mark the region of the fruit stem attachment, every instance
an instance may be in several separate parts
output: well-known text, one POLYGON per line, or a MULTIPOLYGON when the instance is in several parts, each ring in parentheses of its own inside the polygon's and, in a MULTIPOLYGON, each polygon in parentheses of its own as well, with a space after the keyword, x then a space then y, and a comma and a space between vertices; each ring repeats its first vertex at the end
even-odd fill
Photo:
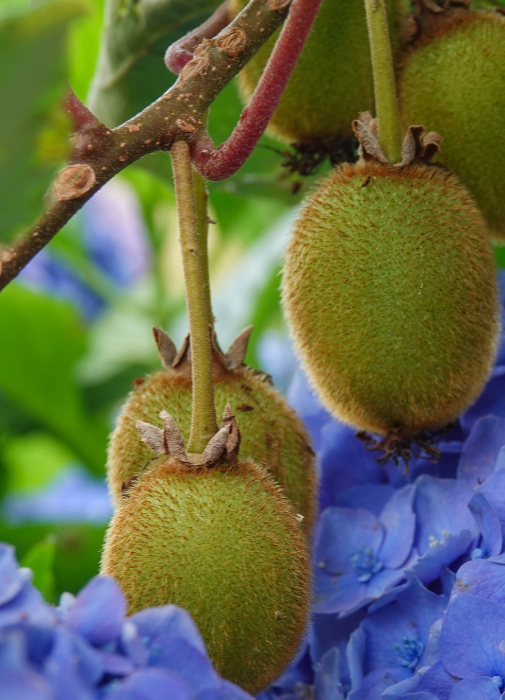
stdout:
POLYGON ((209 441, 217 431, 214 397, 211 339, 199 241, 197 215, 193 185, 193 172, 191 164, 189 147, 186 141, 175 141, 171 151, 179 227, 179 238, 183 263, 186 292, 186 302, 188 311, 191 345, 192 389, 192 418, 190 436, 187 447, 188 453, 202 454, 209 441))
MULTIPOLYGON (((210 180, 218 181, 230 177, 241 167, 253 150, 271 118, 287 84, 315 19, 322 0, 292 0, 289 14, 258 84, 249 103, 243 111, 239 122, 227 141, 216 148, 206 131, 192 143, 192 156, 194 165, 203 176, 210 180)), ((269 7, 280 10, 289 5, 290 0, 270 0, 269 7)))
POLYGON ((402 142, 397 98, 393 63, 385 3, 385 0, 365 0, 365 4, 373 71, 376 114, 378 125, 378 139, 385 156, 391 164, 399 163, 402 159, 402 142))

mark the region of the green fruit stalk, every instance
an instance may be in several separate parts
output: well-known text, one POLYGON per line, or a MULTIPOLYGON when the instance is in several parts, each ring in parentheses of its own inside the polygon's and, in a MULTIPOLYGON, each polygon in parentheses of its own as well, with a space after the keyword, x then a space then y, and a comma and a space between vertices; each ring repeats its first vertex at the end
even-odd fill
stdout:
POLYGON ((436 15, 429 37, 424 36, 404 58, 399 80, 399 95, 403 124, 420 123, 443 135, 443 147, 440 160, 453 171, 474 197, 494 237, 505 239, 505 142, 501 134, 501 123, 505 114, 505 17, 497 13, 480 11, 469 12, 460 9, 452 22, 443 22, 443 13, 439 20, 441 27, 437 30, 436 15))
MULTIPOLYGON (((369 49, 365 9, 363 0, 323 0, 322 4, 298 61, 269 126, 270 133, 286 141, 308 143, 335 143, 336 139, 352 135, 351 123, 361 112, 372 109, 374 102, 372 69, 369 49)), ((249 100, 264 70, 277 38, 276 32, 245 67, 239 75, 240 87, 245 100, 249 100)), ((404 7, 403 0, 386 0, 391 38, 395 52, 399 46, 400 23, 404 7)), ((246 0, 232 0, 231 8, 233 17, 246 5, 246 0)))
MULTIPOLYGON (((310 440, 300 420, 269 382, 267 377, 243 364, 248 338, 252 329, 250 327, 234 341, 227 354, 223 355, 215 345, 213 349, 215 402, 218 412, 222 412, 228 402, 238 416, 243 434, 241 453, 259 464, 268 465, 269 470, 284 490, 299 515, 303 516, 302 528, 309 535, 315 515, 315 489, 314 454, 310 446, 310 440)), ((143 383, 130 394, 117 421, 116 427, 110 439, 107 468, 109 488, 115 505, 120 505, 124 489, 145 467, 152 455, 148 447, 139 441, 135 425, 140 420, 161 427, 160 411, 167 410, 175 419, 186 439, 189 434, 191 419, 191 375, 189 357, 189 345, 187 341, 178 356, 168 336, 159 329, 155 329, 155 337, 166 368, 147 377, 143 383)))
POLYGON ((181 452, 182 440, 165 413, 165 432, 139 422, 144 439, 160 454, 166 441, 181 459, 170 454, 154 460, 153 467, 136 481, 115 513, 106 536, 101 572, 115 577, 125 593, 131 614, 146 607, 173 603, 188 609, 204 638, 210 656, 220 674, 253 693, 263 689, 284 671, 300 647, 308 617, 310 581, 309 562, 306 543, 292 507, 268 471, 251 460, 230 459, 230 450, 222 453, 224 428, 214 437, 207 460, 197 465, 181 452))
POLYGON ((354 123, 362 144, 362 162, 337 168, 308 198, 299 215, 287 250, 283 282, 283 303, 295 344, 311 381, 326 406, 338 417, 360 429, 386 435, 394 432, 407 438, 443 426, 457 417, 478 396, 492 366, 499 326, 495 269, 484 222, 471 197, 450 172, 421 163, 435 152, 437 145, 433 133, 423 142, 424 128, 411 126, 403 148, 403 159, 397 168, 387 164, 373 132, 374 124, 354 123))

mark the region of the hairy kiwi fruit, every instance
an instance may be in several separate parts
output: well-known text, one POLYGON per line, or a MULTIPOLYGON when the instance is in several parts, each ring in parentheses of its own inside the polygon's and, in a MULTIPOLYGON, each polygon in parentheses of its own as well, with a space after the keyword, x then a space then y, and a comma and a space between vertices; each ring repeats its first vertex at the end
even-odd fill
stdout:
POLYGON ((187 609, 193 617, 205 641, 210 656, 220 674, 252 693, 262 690, 287 667, 301 644, 308 617, 310 582, 309 561, 305 539, 290 504, 267 470, 248 459, 239 461, 232 466, 226 462, 198 470, 169 456, 156 459, 153 468, 138 479, 116 511, 106 536, 101 572, 115 577, 126 595, 130 613, 152 606, 174 603, 187 609))
POLYGON ((448 424, 478 397, 492 365, 499 326, 495 269, 484 222, 471 197, 453 175, 437 167, 414 164, 399 168, 368 161, 337 168, 307 200, 299 215, 287 250, 283 282, 283 303, 295 344, 309 377, 328 409, 341 419, 361 429, 386 435, 392 431, 407 438, 448 424))
MULTIPOLYGON (((374 103, 372 70, 364 3, 360 0, 323 0, 313 26, 291 77, 269 125, 269 132, 285 141, 307 143, 331 143, 338 137, 352 136, 351 123, 360 112, 372 109, 374 103)), ((264 70, 278 35, 279 29, 265 44, 239 74, 239 85, 245 101, 249 100, 264 70)), ((400 21, 404 13, 404 0, 386 0, 392 45, 396 54, 399 45, 400 21)), ((231 0, 231 13, 234 17, 247 4, 247 0, 231 0)))
MULTIPOLYGON (((310 534, 315 512, 315 489, 314 454, 310 445, 310 440, 300 420, 277 391, 272 387, 267 377, 243 364, 248 337, 252 329, 247 329, 246 338, 241 333, 225 356, 215 345, 213 349, 216 409, 219 414, 229 402, 238 419, 243 435, 241 453, 260 464, 265 464, 282 487, 296 510, 303 518, 302 527, 306 533, 310 534)), ((161 427, 160 411, 166 410, 173 416, 184 437, 188 438, 191 420, 191 378, 188 343, 174 360, 165 360, 165 368, 147 377, 129 396, 119 416, 109 444, 107 469, 109 489, 115 506, 120 504, 123 490, 145 467, 152 455, 148 447, 140 441, 135 427, 137 419, 161 427)), ((156 328, 158 346, 169 337, 156 328)))
POLYGON ((419 40, 403 59, 399 80, 399 99, 404 124, 423 123, 427 129, 439 132, 443 137, 442 152, 439 159, 453 171, 474 197, 494 237, 505 239, 505 143, 500 130, 505 111, 505 17, 495 12, 478 11, 470 12, 460 10, 453 22, 441 22, 440 31, 432 31, 432 37, 419 40))

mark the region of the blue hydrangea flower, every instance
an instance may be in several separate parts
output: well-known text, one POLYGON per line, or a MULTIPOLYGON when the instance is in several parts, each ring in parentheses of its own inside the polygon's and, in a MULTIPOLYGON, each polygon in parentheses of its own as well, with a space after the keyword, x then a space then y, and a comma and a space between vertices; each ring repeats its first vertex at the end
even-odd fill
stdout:
POLYGON ((387 605, 375 604, 372 613, 362 621, 358 629, 351 635, 347 651, 352 681, 352 692, 348 695, 349 700, 365 700, 379 689, 383 692, 385 688, 413 675, 416 671, 429 663, 428 649, 430 633, 433 624, 443 616, 448 600, 429 591, 415 578, 404 585, 395 589, 387 595, 388 601, 387 605))
POLYGON ((129 286, 146 274, 151 264, 151 256, 147 233, 136 194, 132 187, 124 180, 117 178, 103 186, 84 206, 82 212, 82 232, 84 243, 96 265, 116 284, 121 287, 129 286))
POLYGON ((505 556, 468 562, 459 570, 451 598, 433 644, 431 658, 426 660, 433 665, 421 669, 415 677, 391 688, 384 694, 385 698, 408 698, 410 692, 429 692, 441 700, 499 700, 505 690, 505 641, 505 556))
POLYGON ((40 291, 48 293, 56 298, 71 302, 79 311, 85 320, 91 321, 105 308, 106 304, 104 299, 93 289, 65 262, 46 250, 41 250, 28 264, 21 272, 18 278, 19 282, 33 291, 40 291))
POLYGON ((349 614, 379 598, 389 589, 404 579, 404 572, 411 554, 415 529, 415 517, 412 507, 415 491, 414 486, 407 486, 394 493, 378 518, 368 511, 334 507, 327 508, 321 515, 317 531, 314 550, 316 577, 315 612, 349 614))
POLYGON ((427 584, 439 577, 443 567, 451 564, 471 549, 478 536, 477 526, 468 505, 472 495, 471 487, 465 482, 452 479, 440 479, 427 475, 423 475, 416 480, 416 493, 414 508, 417 517, 416 532, 414 544, 419 557, 412 569, 422 582, 427 584))
POLYGON ((145 610, 126 619, 126 601, 117 583, 110 577, 97 577, 91 580, 77 596, 64 594, 57 609, 47 605, 30 582, 30 571, 18 568, 12 547, 0 544, 0 700, 156 700, 251 700, 250 696, 238 687, 220 678, 207 655, 202 638, 187 612, 173 605, 145 610))
POLYGON ((8 522, 12 523, 35 522, 86 522, 100 524, 108 522, 112 514, 112 508, 107 487, 104 481, 92 477, 88 471, 77 465, 72 465, 57 475, 51 483, 34 493, 22 494, 11 493, 7 495, 2 504, 1 509, 2 517, 8 522))
POLYGON ((464 480, 474 489, 484 482, 494 470, 497 458, 501 448, 505 445, 505 419, 494 415, 487 415, 476 421, 463 447, 459 463, 457 476, 459 480, 464 480))

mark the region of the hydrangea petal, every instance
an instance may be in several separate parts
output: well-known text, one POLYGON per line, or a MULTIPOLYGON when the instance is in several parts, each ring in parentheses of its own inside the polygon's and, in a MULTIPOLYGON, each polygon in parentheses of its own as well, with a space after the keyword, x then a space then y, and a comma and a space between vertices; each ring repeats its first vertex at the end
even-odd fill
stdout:
POLYGON ((417 692, 428 692, 433 694, 440 700, 448 700, 451 691, 457 680, 449 674, 441 662, 438 662, 421 674, 420 673, 419 682, 417 688, 417 692))
POLYGON ((474 560, 465 564, 458 570, 456 583, 453 591, 453 595, 460 593, 466 593, 490 600, 496 603, 505 604, 505 561, 501 563, 495 561, 483 560, 474 560))
POLYGON ((365 677, 360 688, 352 691, 348 696, 348 700, 381 700, 386 689, 396 684, 404 678, 405 674, 405 670, 399 669, 381 669, 372 672, 365 677))
POLYGON ((0 542, 0 605, 3 605, 14 598, 20 591, 24 583, 24 579, 21 573, 16 560, 13 547, 0 542))
POLYGON ((361 623, 366 636, 365 652, 362 663, 364 672, 368 673, 375 669, 401 667, 410 669, 412 674, 416 667, 425 665, 425 651, 429 638, 431 625, 443 616, 447 602, 445 598, 428 591, 417 579, 412 579, 401 591, 393 602, 373 613, 361 623))
POLYGON ((0 675, 0 700, 55 700, 55 697, 48 682, 41 676, 30 671, 24 672, 14 672, 0 675))
POLYGON ((184 684, 177 675, 163 669, 151 668, 138 671, 132 675, 119 687, 113 691, 107 696, 107 700, 189 700, 190 696, 184 684))
POLYGON ((351 556, 361 549, 369 549, 376 553, 382 544, 384 533, 383 528, 377 519, 369 511, 330 507, 325 510, 321 515, 316 535, 315 548, 315 560, 319 567, 323 563, 327 573, 350 574, 354 572, 354 568, 351 556))
POLYGON ((502 532, 502 527, 495 509, 494 509, 483 491, 478 491, 473 496, 469 503, 469 508, 473 515, 480 531, 482 538, 480 546, 485 556, 490 556, 497 555, 501 552, 503 539, 502 532))
POLYGON ((384 481, 384 472, 373 455, 365 449, 363 443, 356 439, 355 430, 339 421, 333 419, 325 425, 321 433, 321 445, 319 451, 321 469, 320 478, 321 508, 333 505, 335 497, 339 492, 361 484, 380 483, 384 481))
POLYGON ((331 576, 324 571, 316 567, 315 576, 315 588, 314 613, 341 613, 345 612, 349 613, 368 603, 366 595, 367 588, 365 584, 359 582, 356 574, 349 574, 341 576, 331 576))
POLYGON ((345 508, 363 509, 379 517, 386 504, 395 493, 394 487, 390 484, 366 484, 355 486, 338 493, 333 499, 332 505, 345 508))
POLYGON ((421 557, 416 562, 411 569, 414 574, 426 585, 438 578, 443 567, 452 564, 459 557, 467 552, 475 539, 474 533, 468 530, 464 530, 456 535, 449 535, 444 542, 434 545, 421 557))
POLYGON ((468 594, 456 593, 450 601, 445 615, 440 637, 440 650, 441 660, 446 670, 453 676, 464 679, 479 676, 505 676, 505 655, 499 648, 505 637, 505 606, 483 598, 468 594))
POLYGON ((329 649, 317 665, 314 687, 314 700, 344 700, 344 693, 340 678, 340 653, 338 648, 329 649))
POLYGON ((191 692, 196 693, 208 688, 217 688, 221 680, 208 657, 203 654, 181 637, 166 634, 162 634, 155 638, 150 645, 150 654, 149 665, 166 669, 175 673, 184 681, 191 692))
MULTIPOLYGON (((501 526, 502 536, 505 535, 505 467, 497 468, 484 483, 478 491, 484 494, 490 504, 493 508, 497 516, 501 526)), ((493 554, 500 554, 500 550, 493 554)), ((499 451, 501 455, 502 450, 499 451)))
POLYGON ((373 576, 366 586, 366 592, 367 602, 375 601, 380 598, 395 585, 405 580, 405 575, 402 569, 395 570, 391 569, 383 569, 373 576))
POLYGON ((25 583, 18 594, 7 603, 0 607, 0 628, 8 625, 15 624, 19 622, 30 622, 34 624, 48 625, 54 622, 56 617, 54 610, 44 602, 41 593, 29 583, 25 583))
POLYGON ((433 665, 440 660, 440 635, 443 622, 442 618, 435 621, 430 628, 428 641, 426 646, 425 655, 427 664, 433 665))
POLYGON ((414 509, 417 515, 417 527, 415 545, 422 557, 437 543, 442 542, 451 534, 456 535, 463 530, 470 530, 476 537, 478 533, 474 519, 468 507, 468 503, 473 495, 470 487, 466 482, 447 479, 440 479, 423 474, 416 482, 416 495, 414 509))
POLYGON ((92 687, 83 679, 79 672, 79 658, 75 651, 72 637, 69 631, 59 628, 55 636, 55 641, 50 654, 44 663, 44 675, 51 683, 57 700, 90 700, 94 700, 92 687))
POLYGON ((204 642, 199 631, 190 614, 184 609, 172 604, 155 608, 151 608, 140 611, 129 618, 135 625, 141 637, 150 640, 163 634, 172 635, 185 639, 190 644, 200 651, 202 654, 206 654, 206 650, 204 642))
POLYGON ((98 576, 93 579, 81 590, 72 606, 68 612, 67 621, 68 625, 95 645, 103 645, 120 637, 124 618, 126 613, 126 600, 117 582, 111 576, 98 576))
POLYGON ((456 684, 449 695, 449 700, 500 700, 501 693, 498 687, 492 678, 484 677, 479 678, 463 680, 456 684))
POLYGON ((478 486, 488 478, 494 470, 496 459, 501 448, 505 443, 505 417, 499 417, 492 415, 486 415, 478 420, 473 427, 464 445, 458 468, 458 479, 464 480, 474 488, 478 486))
MULTIPOLYGON (((486 416, 491 415, 499 417, 505 417, 505 376, 502 374, 497 374, 493 373, 476 402, 461 416, 460 420, 463 426, 467 430, 472 430, 482 416, 486 416)), ((505 350, 505 348, 502 348, 502 357, 505 350)))
POLYGON ((392 497, 386 505, 380 516, 380 521, 385 529, 386 533, 379 555, 382 562, 389 568, 398 568, 404 563, 411 551, 414 538, 416 519, 412 506, 415 493, 415 486, 409 485, 398 490, 392 497))
POLYGON ((401 698, 402 700, 406 697, 409 697, 412 693, 416 691, 422 674, 428 669, 426 668, 418 670, 418 673, 411 677, 401 681, 394 685, 389 687, 383 694, 383 698, 401 698))

